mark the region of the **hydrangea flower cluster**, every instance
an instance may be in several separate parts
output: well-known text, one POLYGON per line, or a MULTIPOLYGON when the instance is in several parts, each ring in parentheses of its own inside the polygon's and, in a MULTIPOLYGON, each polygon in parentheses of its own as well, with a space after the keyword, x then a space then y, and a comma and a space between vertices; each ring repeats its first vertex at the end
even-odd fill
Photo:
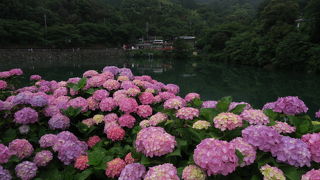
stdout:
POLYGON ((256 148, 251 145, 243 140, 243 138, 239 137, 234 139, 230 142, 238 151, 240 151, 243 156, 244 156, 243 161, 239 166, 242 167, 249 165, 253 163, 255 163, 254 162, 256 158, 256 148))
POLYGON ((145 92, 141 93, 139 97, 139 102, 140 100, 141 104, 145 105, 152 104, 154 100, 154 97, 152 93, 148 92, 145 92))
POLYGON ((192 120, 196 117, 199 117, 199 110, 195 108, 189 107, 184 107, 180 109, 179 109, 176 114, 176 117, 180 119, 188 120, 192 120))
POLYGON ((282 143, 281 136, 278 132, 270 127, 262 125, 257 125, 253 126, 250 126, 243 130, 242 131, 242 136, 244 140, 245 141, 261 150, 265 152, 268 152, 277 151, 278 148, 280 143, 282 143))
POLYGON ((184 97, 186 98, 184 98, 186 102, 189 102, 195 99, 200 99, 200 95, 197 93, 189 93, 184 97))
POLYGON ((0 80, 0 90, 6 89, 7 87, 7 82, 3 80, 0 80))
POLYGON ((179 180, 179 178, 177 175, 177 170, 173 165, 169 163, 165 163, 165 164, 160 165, 149 168, 149 169, 146 175, 145 176, 144 180, 153 180, 157 179, 162 180, 162 179, 171 180, 179 180))
POLYGON ((287 123, 286 122, 276 121, 276 124, 271 127, 276 130, 276 131, 280 133, 287 134, 295 132, 296 128, 292 126, 291 126, 287 123))
POLYGON ((51 147, 55 144, 57 140, 57 136, 53 134, 46 134, 42 136, 39 141, 40 147, 45 148, 51 147))
POLYGON ((232 130, 238 127, 241 127, 242 125, 242 118, 238 115, 231 113, 220 113, 216 117, 215 116, 213 120, 215 128, 217 128, 221 130, 222 131, 228 130, 232 130))
POLYGON ((202 129, 207 129, 211 126, 210 122, 203 120, 199 120, 197 121, 193 124, 192 128, 201 130, 202 129))
POLYGON ((99 136, 93 136, 89 138, 87 142, 87 145, 91 148, 97 144, 97 143, 101 141, 101 140, 99 136))
POLYGON ((11 152, 10 152, 8 147, 2 144, 0 144, 0 164, 2 164, 7 163, 11 156, 11 152))
POLYGON ((168 118, 168 116, 166 114, 159 112, 155 114, 150 117, 149 120, 150 125, 154 126, 158 125, 158 124, 163 122, 167 120, 168 118))
POLYGON ((125 167, 126 165, 125 161, 119 158, 116 158, 111 161, 107 162, 107 167, 105 173, 107 177, 114 178, 120 176, 121 172, 125 167))
POLYGON ((125 156, 125 160, 126 164, 130 164, 135 162, 136 161, 132 156, 131 152, 129 153, 125 156))
POLYGON ((37 167, 35 163, 29 161, 25 161, 19 164, 15 167, 15 170, 17 177, 21 178, 23 180, 30 180, 36 176, 38 168, 37 167))
POLYGON ((68 128, 69 128, 70 124, 70 119, 68 117, 61 114, 57 114, 53 116, 52 116, 48 122, 50 129, 54 130, 57 129, 64 130, 68 128))
POLYGON ((89 162, 88 156, 84 155, 79 155, 81 156, 77 157, 75 162, 74 167, 80 170, 84 170, 88 168, 89 166, 88 162, 89 162))
POLYGON ((305 174, 303 176, 302 174, 301 180, 318 180, 320 176, 320 170, 317 170, 313 169, 309 171, 305 174))
POLYGON ((149 127, 141 130, 137 135, 137 137, 135 143, 136 150, 143 153, 144 154, 148 157, 160 156, 173 152, 174 149, 176 145, 175 137, 167 133, 163 128, 159 127, 149 127))
POLYGON ((136 111, 138 107, 138 104, 136 100, 132 98, 121 98, 119 101, 118 106, 119 104, 119 109, 124 112, 127 113, 137 112, 136 111))
POLYGON ((0 179, 3 180, 11 180, 12 178, 11 174, 10 173, 7 169, 4 169, 0 164, 0 179))
POLYGON ((127 114, 125 114, 121 116, 118 120, 119 124, 121 127, 125 127, 132 128, 134 125, 136 121, 135 117, 131 116, 133 115, 127 114))
POLYGON ((302 140, 308 144, 308 147, 311 153, 311 156, 312 160, 318 163, 320 163, 320 133, 315 133, 311 134, 306 134, 302 136, 302 140))
POLYGON ((182 175, 182 179, 185 180, 204 180, 206 179, 206 175, 204 171, 200 168, 197 166, 194 165, 190 165, 188 166, 183 169, 182 175))
POLYGON ((16 139, 9 143, 9 149, 10 153, 17 156, 18 158, 23 159, 28 157, 32 154, 34 150, 33 147, 28 140, 24 139, 16 139))
POLYGON ((245 105, 244 110, 247 110, 252 109, 251 105, 245 102, 233 102, 231 103, 230 103, 228 111, 229 111, 233 110, 236 106, 241 105, 245 105))
POLYGON ((310 166, 311 156, 311 154, 306 143, 299 139, 292 138, 287 136, 282 136, 280 145, 275 149, 272 151, 272 155, 277 157, 277 161, 283 162, 296 167, 310 166))
POLYGON ((225 176, 232 172, 236 169, 238 161, 238 158, 235 153, 235 147, 231 144, 225 141, 217 140, 213 138, 209 138, 202 140, 197 146, 195 150, 194 149, 194 153, 193 157, 196 164, 207 172, 208 176, 213 175, 221 174, 225 176))
POLYGON ((268 116, 265 115, 262 110, 250 109, 248 110, 244 110, 240 115, 242 119, 249 122, 249 124, 254 125, 265 125, 269 123, 269 119, 268 116))
POLYGON ((283 172, 278 168, 277 167, 273 167, 267 164, 263 166, 260 169, 261 172, 264 177, 264 179, 262 180, 286 180, 286 179, 283 172))
POLYGON ((151 106, 149 105, 140 105, 139 107, 138 105, 137 111, 137 115, 138 115, 143 118, 147 118, 147 117, 151 116, 153 111, 151 106))
POLYGON ((120 175, 119 180, 141 180, 144 176, 146 172, 146 168, 142 165, 138 163, 134 163, 126 165, 124 169, 122 170, 120 175))
POLYGON ((164 104, 164 108, 167 109, 175 109, 177 110, 185 106, 186 106, 186 101, 180 97, 173 97, 175 98, 171 98, 165 101, 164 104))
POLYGON ((295 115, 303 113, 306 113, 308 110, 308 108, 302 100, 301 100, 296 96, 288 96, 286 97, 281 97, 277 99, 277 101, 269 103, 266 104, 263 109, 271 109, 276 112, 283 113, 289 115, 295 115))
POLYGON ((19 124, 30 124, 34 123, 38 121, 38 115, 37 111, 34 110, 34 109, 27 107, 24 108, 18 111, 14 114, 14 122, 15 122, 19 124))
POLYGON ((320 110, 315 113, 315 117, 319 119, 320 117, 320 110))
POLYGON ((53 154, 49 151, 48 150, 45 150, 41 151, 37 153, 36 154, 33 161, 38 167, 42 166, 46 166, 53 158, 53 154))
POLYGON ((202 105, 202 108, 216 108, 216 106, 218 102, 216 101, 204 101, 202 105))

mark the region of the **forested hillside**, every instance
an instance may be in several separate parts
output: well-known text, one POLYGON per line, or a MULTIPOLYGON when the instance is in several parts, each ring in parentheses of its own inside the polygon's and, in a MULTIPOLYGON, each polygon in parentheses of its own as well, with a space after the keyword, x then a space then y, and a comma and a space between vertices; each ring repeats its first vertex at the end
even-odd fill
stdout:
POLYGON ((314 70, 319 70, 320 64, 320 0, 41 0, 1 0, 0 5, 0 47, 4 48, 25 47, 42 47, 57 48, 80 47, 120 47, 125 43, 135 43, 138 38, 150 36, 160 36, 165 40, 173 40, 176 36, 187 35, 197 36, 197 47, 205 57, 211 60, 224 61, 261 66, 271 65, 281 67, 314 70))

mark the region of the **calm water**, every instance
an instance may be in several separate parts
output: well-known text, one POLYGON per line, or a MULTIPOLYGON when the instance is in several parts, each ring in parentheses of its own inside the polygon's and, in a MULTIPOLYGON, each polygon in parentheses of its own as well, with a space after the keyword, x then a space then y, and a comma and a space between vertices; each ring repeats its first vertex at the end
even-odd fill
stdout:
POLYGON ((181 89, 181 96, 189 92, 196 92, 201 94, 203 100, 217 100, 224 96, 231 95, 235 101, 244 101, 248 102, 257 108, 261 108, 266 102, 275 101, 278 97, 291 95, 292 96, 299 96, 307 105, 310 109, 309 112, 312 116, 320 107, 320 76, 318 75, 297 72, 283 71, 269 71, 252 67, 240 66, 217 63, 204 64, 199 61, 190 61, 166 59, 137 59, 109 58, 107 59, 91 59, 83 60, 71 59, 67 61, 61 60, 34 60, 24 61, 23 59, 9 60, 0 59, 0 71, 6 70, 17 67, 22 68, 27 76, 34 74, 39 74, 47 80, 65 80, 71 77, 81 76, 82 73, 89 69, 102 70, 104 66, 110 65, 131 68, 135 75, 150 75, 157 80, 166 83, 174 83, 179 85, 181 89))

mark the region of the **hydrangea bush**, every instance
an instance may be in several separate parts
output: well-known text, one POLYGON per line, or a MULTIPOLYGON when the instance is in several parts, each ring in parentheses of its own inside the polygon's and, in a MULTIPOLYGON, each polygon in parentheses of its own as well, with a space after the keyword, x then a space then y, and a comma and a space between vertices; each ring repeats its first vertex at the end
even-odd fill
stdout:
POLYGON ((130 69, 107 66, 100 72, 96 70, 89 70, 83 73, 82 77, 74 77, 64 81, 47 81, 39 75, 31 75, 30 86, 18 88, 17 80, 24 74, 21 68, 0 72, 0 180, 18 179, 27 180, 35 179, 39 180, 52 179, 66 180, 105 179, 136 180, 144 179, 151 180, 211 180, 233 179, 244 180, 301 180, 320 180, 320 122, 320 110, 313 118, 307 114, 308 106, 296 96, 280 97, 275 101, 266 103, 263 108, 253 107, 248 102, 233 102, 231 97, 225 97, 219 100, 210 100, 202 101, 199 94, 192 92, 179 97, 180 87, 174 84, 164 84, 147 75, 134 76, 130 69))

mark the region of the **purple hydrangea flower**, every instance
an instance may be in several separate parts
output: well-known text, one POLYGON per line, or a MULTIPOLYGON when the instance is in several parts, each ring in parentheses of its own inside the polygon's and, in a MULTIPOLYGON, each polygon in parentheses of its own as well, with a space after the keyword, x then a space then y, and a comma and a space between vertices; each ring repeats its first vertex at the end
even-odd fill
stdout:
POLYGON ((306 143, 299 139, 292 138, 287 136, 282 136, 280 145, 276 148, 277 149, 272 151, 272 155, 277 157, 278 161, 283 162, 296 167, 310 166, 311 156, 311 154, 306 143))
POLYGON ((225 176, 232 172, 236 169, 238 161, 238 156, 237 158, 235 151, 236 153, 235 147, 231 144, 225 141, 217 140, 213 138, 209 138, 202 140, 197 146, 195 150, 194 149, 194 153, 193 157, 196 164, 204 170, 206 171, 209 176, 214 175, 221 174, 225 176))
POLYGON ((10 173, 7 169, 4 169, 0 164, 0 180, 11 180, 12 178, 11 174, 10 173))
POLYGON ((262 125, 257 125, 253 126, 250 126, 243 130, 242 131, 242 136, 244 140, 245 141, 261 150, 265 152, 270 152, 277 151, 279 147, 280 144, 282 143, 281 136, 278 132, 270 127, 262 125))
POLYGON ((18 111, 14 114, 14 121, 19 124, 30 124, 34 123, 38 121, 38 115, 37 111, 34 110, 34 109, 27 107, 24 108, 18 111))
POLYGON ((32 95, 32 99, 31 97, 29 104, 30 102, 31 106, 36 107, 42 107, 47 105, 48 104, 48 100, 45 96, 39 95, 34 95, 33 97, 32 95))
POLYGON ((308 108, 302 100, 295 96, 289 96, 285 97, 280 97, 275 103, 274 101, 274 106, 273 110, 276 112, 283 113, 289 115, 294 115, 298 114, 305 113, 308 111, 308 108))
POLYGON ((144 176, 146 172, 146 168, 142 165, 138 163, 134 163, 126 165, 124 169, 122 170, 120 175, 119 180, 141 180, 144 176))
POLYGON ((42 166, 46 166, 53 158, 53 154, 49 151, 48 150, 45 150, 41 151, 37 153, 36 154, 33 161, 38 167, 42 166))
POLYGON ((42 136, 39 141, 40 147, 44 148, 51 147, 55 144, 57 140, 57 136, 53 134, 46 134, 42 136))
POLYGON ((21 178, 23 180, 30 180, 36 176, 38 168, 37 167, 35 163, 29 161, 25 161, 19 164, 15 167, 15 170, 17 177, 21 178))
POLYGON ((216 106, 218 102, 216 101, 204 101, 202 105, 202 108, 216 108, 216 106))
POLYGON ((2 164, 7 163, 11 156, 11 154, 8 147, 2 144, 0 144, 0 164, 2 164))
POLYGON ((53 116, 52 116, 48 122, 50 129, 56 130, 54 129, 59 129, 63 130, 69 128, 70 124, 70 119, 68 117, 61 114, 57 114, 53 116))
POLYGON ((241 152, 243 156, 244 156, 243 161, 240 165, 240 167, 243 167, 251 164, 254 163, 254 162, 256 158, 256 148, 243 140, 243 138, 239 137, 234 139, 230 142, 230 143, 239 151, 241 152))

